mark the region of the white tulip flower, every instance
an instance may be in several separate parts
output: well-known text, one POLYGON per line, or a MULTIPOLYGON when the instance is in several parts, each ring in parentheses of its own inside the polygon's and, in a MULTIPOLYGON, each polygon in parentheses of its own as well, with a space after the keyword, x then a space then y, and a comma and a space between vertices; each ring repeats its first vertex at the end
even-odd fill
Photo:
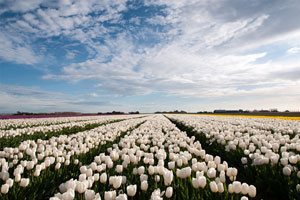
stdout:
POLYGON ((10 187, 9 184, 5 183, 7 184, 3 184, 1 187, 1 193, 3 194, 7 194, 9 190, 10 187))
POLYGON ((218 192, 218 187, 215 181, 211 181, 213 182, 210 182, 209 186, 210 185, 211 192, 212 191, 214 193, 218 192))
POLYGON ((141 182, 141 190, 146 191, 147 191, 148 187, 148 183, 147 180, 145 180, 141 182))
POLYGON ((93 190, 86 190, 84 194, 85 198, 85 200, 93 200, 95 197, 95 191, 93 190))
POLYGON ((104 196, 104 200, 114 200, 116 197, 116 191, 105 191, 104 196))
POLYGON ((21 178, 20 182, 20 186, 23 187, 27 187, 29 184, 29 178, 21 178))
POLYGON ((115 200, 128 200, 128 198, 126 194, 119 194, 116 198, 115 200))
POLYGON ((106 173, 102 173, 100 177, 100 182, 102 183, 106 183, 107 181, 107 174, 106 173))
POLYGON ((127 186, 127 195, 131 197, 135 196, 137 188, 137 186, 135 185, 131 185, 127 186))
POLYGON ((252 185, 250 185, 249 188, 248 193, 251 198, 254 198, 256 195, 256 187, 252 185))
POLYGON ((166 192, 165 194, 167 198, 171 198, 173 194, 173 188, 171 187, 167 187, 166 192))
POLYGON ((199 185, 202 189, 203 188, 206 186, 207 182, 206 177, 204 176, 200 176, 198 177, 199 181, 199 185))
POLYGON ((286 165, 283 169, 283 174, 286 176, 290 176, 291 174, 291 169, 287 166, 286 165))

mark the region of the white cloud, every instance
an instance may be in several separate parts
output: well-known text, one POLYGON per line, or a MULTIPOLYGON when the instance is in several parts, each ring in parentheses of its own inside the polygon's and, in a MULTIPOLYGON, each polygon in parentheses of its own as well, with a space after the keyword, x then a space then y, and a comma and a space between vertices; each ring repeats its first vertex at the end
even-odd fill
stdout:
POLYGON ((288 55, 289 54, 296 54, 300 53, 300 47, 294 47, 287 50, 288 55))
POLYGON ((98 97, 100 96, 96 93, 92 93, 87 96, 94 97, 98 97))
MULTIPOLYGON (((29 45, 23 42, 21 43, 17 43, 15 42, 15 38, 11 36, 8 36, 0 32, 0 44, 1 42, 0 49, 0 58, 8 61, 20 64, 26 64, 30 65, 34 64, 38 62, 39 58, 34 52, 29 45)), ((18 37, 17 40, 19 40, 18 37)))
POLYGON ((76 52, 72 51, 67 51, 66 58, 69 59, 74 59, 76 55, 76 52))

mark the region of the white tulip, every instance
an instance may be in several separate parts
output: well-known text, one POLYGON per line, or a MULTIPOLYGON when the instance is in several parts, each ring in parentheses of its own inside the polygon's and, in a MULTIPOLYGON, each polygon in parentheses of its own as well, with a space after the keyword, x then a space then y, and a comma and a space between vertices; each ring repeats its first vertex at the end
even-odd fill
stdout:
POLYGON ((144 174, 145 170, 145 167, 144 166, 140 166, 138 169, 138 173, 139 175, 144 174))
POLYGON ((75 194, 74 190, 71 189, 66 192, 62 194, 62 199, 65 200, 73 200, 75 196, 75 194))
POLYGON ((252 185, 251 186, 250 184, 248 193, 251 198, 254 198, 256 195, 256 187, 252 185))
POLYGON ((203 188, 206 186, 207 182, 206 177, 204 176, 200 176, 198 177, 199 181, 199 185, 202 189, 203 188))
POLYGON ((283 174, 286 176, 290 176, 291 174, 291 169, 287 166, 286 165, 283 169, 283 174))
POLYGON ((20 186, 23 187, 27 187, 29 183, 29 178, 22 178, 20 181, 20 186))
POLYGON ((88 187, 88 184, 85 180, 84 182, 78 181, 76 185, 76 191, 81 194, 85 192, 86 191, 88 187))
POLYGON ((300 192, 300 184, 297 184, 296 187, 297 192, 300 192))
POLYGON ((200 186, 200 180, 197 178, 192 178, 192 184, 195 189, 199 188, 200 186))
POLYGON ((116 198, 115 200, 127 200, 128 199, 126 194, 119 194, 116 198))
POLYGON ((123 169, 123 165, 117 165, 116 168, 116 172, 118 173, 122 173, 123 169))
POLYGON ((212 191, 214 193, 218 192, 218 187, 215 181, 211 181, 213 182, 210 182, 209 186, 210 185, 211 192, 212 191))
POLYGON ((218 192, 221 193, 225 192, 224 191, 224 187, 223 183, 219 182, 220 183, 217 183, 218 188, 218 192))
POLYGON ((84 196, 85 196, 85 200, 93 200, 95 197, 95 191, 93 190, 86 190, 84 196))
POLYGON ((154 173, 154 168, 151 164, 148 169, 148 171, 149 175, 153 175, 154 173))
POLYGON ((233 189, 236 194, 239 194, 241 192, 242 188, 241 182, 238 181, 234 181, 233 184, 233 189))
POLYGON ((85 181, 87 177, 85 173, 84 174, 80 174, 79 177, 79 181, 81 182, 85 181))
POLYGON ((210 178, 215 178, 216 176, 216 172, 215 168, 209 168, 209 170, 207 172, 207 176, 210 178))
POLYGON ((248 193, 249 189, 249 185, 247 183, 243 183, 242 186, 242 190, 241 191, 243 195, 249 194, 248 193))
POLYGON ((114 189, 117 189, 121 186, 122 182, 122 176, 115 176, 113 180, 113 185, 114 189))
POLYGON ((105 191, 104 196, 104 200, 114 200, 116 197, 116 191, 105 191))
POLYGON ((10 188, 13 186, 14 182, 14 180, 10 178, 6 180, 6 184, 8 184, 10 188))
POLYGON ((148 183, 147 180, 145 180, 141 182, 141 190, 146 191, 147 191, 148 187, 148 183))
POLYGON ((165 170, 163 174, 164 182, 165 186, 167 186, 171 185, 171 184, 173 180, 173 172, 168 170, 165 170))
POLYGON ((7 194, 9 190, 10 186, 6 183, 7 184, 3 184, 1 187, 1 193, 3 194, 7 194))
POLYGON ((173 188, 171 187, 167 187, 166 192, 165 194, 167 198, 171 198, 173 194, 173 188))
POLYGON ((173 169, 175 168, 175 161, 170 161, 172 162, 168 162, 168 168, 172 170, 173 169))
POLYGON ((100 182, 102 183, 106 183, 107 181, 107 174, 106 173, 102 173, 100 177, 100 182))
POLYGON ((127 186, 127 195, 132 197, 135 196, 137 188, 137 186, 135 185, 131 185, 127 186))
POLYGON ((160 176, 158 175, 155 176, 155 181, 158 182, 160 181, 160 176))

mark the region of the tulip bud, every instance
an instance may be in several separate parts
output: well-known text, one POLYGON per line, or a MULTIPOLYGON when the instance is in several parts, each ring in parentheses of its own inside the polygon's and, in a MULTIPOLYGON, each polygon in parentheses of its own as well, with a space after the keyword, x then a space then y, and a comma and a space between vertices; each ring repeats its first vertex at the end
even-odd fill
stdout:
POLYGON ((286 176, 290 176, 291 174, 291 169, 287 166, 286 165, 283 169, 283 174, 286 176))
POLYGON ((122 182, 122 176, 116 176, 113 181, 113 185, 114 189, 117 189, 121 186, 122 182))
POLYGON ((137 188, 137 186, 135 185, 131 185, 127 186, 127 195, 132 197, 135 196, 137 188))
POLYGON ((148 171, 149 175, 153 175, 154 173, 154 168, 151 164, 148 169, 148 171))
POLYGON ((211 192, 212 191, 214 193, 218 192, 218 187, 215 181, 211 181, 213 182, 210 182, 209 186, 210 185, 211 192))
POLYGON ((249 185, 247 183, 243 183, 242 186, 242 190, 241 191, 243 195, 249 194, 248 193, 249 189, 249 185))
POLYGON ((116 196, 116 191, 105 191, 104 196, 104 200, 114 200, 116 196))
POLYGON ((158 182, 160 181, 160 176, 158 175, 155 176, 155 181, 158 182))
POLYGON ((140 166, 138 169, 138 173, 139 175, 144 174, 145 168, 144 166, 140 166))
POLYGON ((173 169, 175 168, 175 161, 170 161, 172 162, 168 162, 168 168, 172 170, 173 169))
POLYGON ((166 190, 166 193, 165 194, 167 198, 171 198, 173 194, 173 188, 172 187, 168 187, 166 190))
POLYGON ((225 192, 224 191, 224 187, 223 183, 219 182, 220 183, 217 183, 218 188, 218 192, 221 193, 225 192))
POLYGON ((85 200, 93 200, 95 197, 95 191, 93 190, 86 190, 84 196, 85 196, 85 200))
POLYGON ((206 182, 206 177, 204 176, 200 176, 198 177, 199 181, 199 185, 202 189, 203 188, 206 186, 207 180, 206 182))
POLYGON ((116 172, 118 173, 122 173, 123 169, 123 165, 117 165, 116 168, 116 172))
POLYGON ((168 170, 165 170, 163 174, 164 180, 164 184, 167 186, 171 185, 171 184, 173 180, 173 172, 168 170))
POLYGON ((7 194, 9 190, 9 186, 6 182, 6 184, 3 184, 1 187, 1 193, 3 194, 7 194))
POLYGON ((240 182, 238 181, 234 181, 233 184, 233 189, 236 194, 239 194, 241 192, 242 188, 242 186, 240 182))
POLYGON ((146 191, 147 191, 148 187, 148 182, 145 180, 141 182, 141 190, 146 191))
POLYGON ((256 195, 256 187, 252 185, 251 186, 250 184, 248 193, 251 198, 254 198, 256 195))
POLYGON ((200 182, 198 178, 192 178, 192 184, 195 189, 199 188, 200 186, 200 182))
POLYGON ((81 182, 82 181, 78 181, 76 185, 76 191, 80 193, 81 194, 85 192, 88 187, 88 185, 87 181, 81 182))
POLYGON ((100 182, 102 183, 106 183, 107 179, 107 174, 106 173, 102 173, 100 177, 100 182))
POLYGON ((216 172, 215 168, 209 168, 209 170, 207 172, 207 176, 210 178, 215 178, 216 176, 216 172))
POLYGON ((20 186, 23 187, 27 187, 29 183, 29 178, 22 178, 20 182, 20 186))

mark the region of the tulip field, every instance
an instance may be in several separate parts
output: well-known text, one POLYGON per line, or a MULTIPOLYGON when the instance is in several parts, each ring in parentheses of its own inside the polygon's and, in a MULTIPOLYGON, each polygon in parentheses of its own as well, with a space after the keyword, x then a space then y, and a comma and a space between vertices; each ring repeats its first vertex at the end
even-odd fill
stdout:
POLYGON ((139 199, 155 200, 170 199, 200 199, 244 200, 251 199, 300 199, 300 173, 299 169, 300 153, 300 120, 238 117, 195 115, 179 115, 171 114, 161 115, 143 114, 135 115, 88 116, 18 119, 6 119, 0 120, 0 199, 12 200, 17 199, 84 200, 116 200, 139 199))

